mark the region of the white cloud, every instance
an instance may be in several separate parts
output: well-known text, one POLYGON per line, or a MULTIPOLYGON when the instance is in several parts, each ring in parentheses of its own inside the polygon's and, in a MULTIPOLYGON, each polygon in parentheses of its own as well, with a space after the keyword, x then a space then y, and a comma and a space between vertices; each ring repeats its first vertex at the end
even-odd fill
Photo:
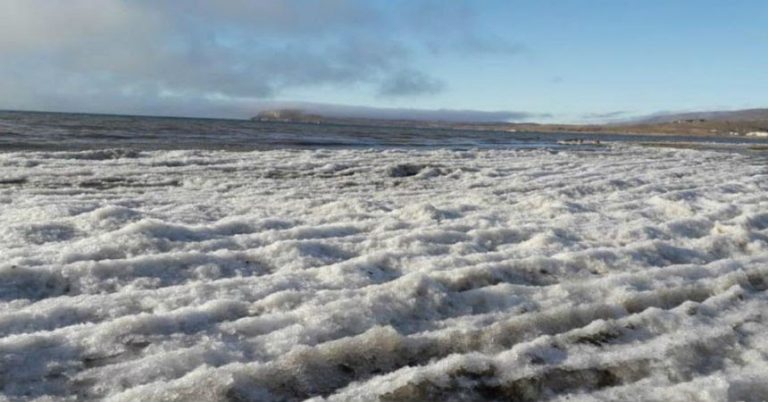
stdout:
POLYGON ((486 41, 465 26, 453 34, 441 28, 447 25, 461 26, 461 12, 446 13, 440 3, 398 3, 396 8, 349 0, 234 0, 226 1, 172 0, 160 2, 143 0, 3 0, 0 4, 0 73, 15 80, 0 80, 0 108, 119 111, 127 108, 140 110, 170 102, 186 107, 196 103, 209 107, 213 99, 245 99, 268 98, 287 88, 333 86, 366 90, 372 95, 391 96, 430 95, 444 88, 439 79, 420 69, 412 56, 416 52, 439 48, 443 51, 465 52, 470 50, 455 48, 454 43, 477 43, 476 49, 497 51, 507 45, 499 41, 486 41))

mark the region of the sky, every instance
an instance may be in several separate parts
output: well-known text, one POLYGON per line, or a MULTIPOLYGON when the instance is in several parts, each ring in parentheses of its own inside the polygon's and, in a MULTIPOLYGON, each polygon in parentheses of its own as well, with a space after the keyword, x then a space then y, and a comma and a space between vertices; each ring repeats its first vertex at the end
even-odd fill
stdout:
POLYGON ((296 107, 333 114, 487 121, 602 122, 657 113, 768 107, 768 0, 533 0, 526 1, 352 0, 0 0, 0 109, 239 118, 247 118, 266 108, 296 107))

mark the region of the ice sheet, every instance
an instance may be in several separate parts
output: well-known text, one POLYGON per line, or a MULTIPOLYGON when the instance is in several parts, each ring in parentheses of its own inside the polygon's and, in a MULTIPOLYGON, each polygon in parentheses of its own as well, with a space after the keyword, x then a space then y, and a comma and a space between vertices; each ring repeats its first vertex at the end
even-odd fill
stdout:
POLYGON ((618 145, 596 150, 281 150, 243 153, 211 151, 103 151, 0 153, 0 388, 7 399, 208 400, 561 400, 760 400, 768 395, 768 295, 768 171, 763 160, 742 154, 618 145))

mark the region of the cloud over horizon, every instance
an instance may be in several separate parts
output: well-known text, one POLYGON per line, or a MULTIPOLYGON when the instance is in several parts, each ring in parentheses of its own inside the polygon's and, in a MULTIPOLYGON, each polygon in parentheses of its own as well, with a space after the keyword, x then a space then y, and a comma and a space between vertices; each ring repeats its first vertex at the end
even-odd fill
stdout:
MULTIPOLYGON (((243 107, 256 100, 271 99, 295 88, 350 88, 382 98, 420 97, 433 95, 450 88, 446 82, 424 70, 415 60, 424 52, 432 55, 507 52, 521 52, 522 46, 475 30, 469 2, 457 2, 450 5, 435 1, 417 2, 397 1, 397 7, 385 7, 378 3, 347 0, 265 0, 256 2, 243 0, 222 2, 173 0, 165 2, 106 0, 6 0, 0 4, 0 74, 16 79, 0 81, 0 108, 143 113, 156 114, 159 109, 194 115, 200 109, 218 111, 233 104, 243 107), (446 32, 444 25, 457 27, 446 32)), ((228 118, 234 113, 221 110, 228 118)))

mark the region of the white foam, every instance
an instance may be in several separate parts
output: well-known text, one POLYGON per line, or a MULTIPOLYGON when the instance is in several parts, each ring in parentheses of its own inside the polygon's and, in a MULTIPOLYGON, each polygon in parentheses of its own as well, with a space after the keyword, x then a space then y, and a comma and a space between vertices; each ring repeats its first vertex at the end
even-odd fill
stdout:
POLYGON ((768 326, 763 316, 768 304, 768 172, 764 159, 736 153, 612 146, 563 152, 498 150, 334 150, 233 153, 216 151, 0 153, 0 268, 0 390, 10 400, 55 399, 165 400, 451 400, 759 400, 768 396, 768 326))

